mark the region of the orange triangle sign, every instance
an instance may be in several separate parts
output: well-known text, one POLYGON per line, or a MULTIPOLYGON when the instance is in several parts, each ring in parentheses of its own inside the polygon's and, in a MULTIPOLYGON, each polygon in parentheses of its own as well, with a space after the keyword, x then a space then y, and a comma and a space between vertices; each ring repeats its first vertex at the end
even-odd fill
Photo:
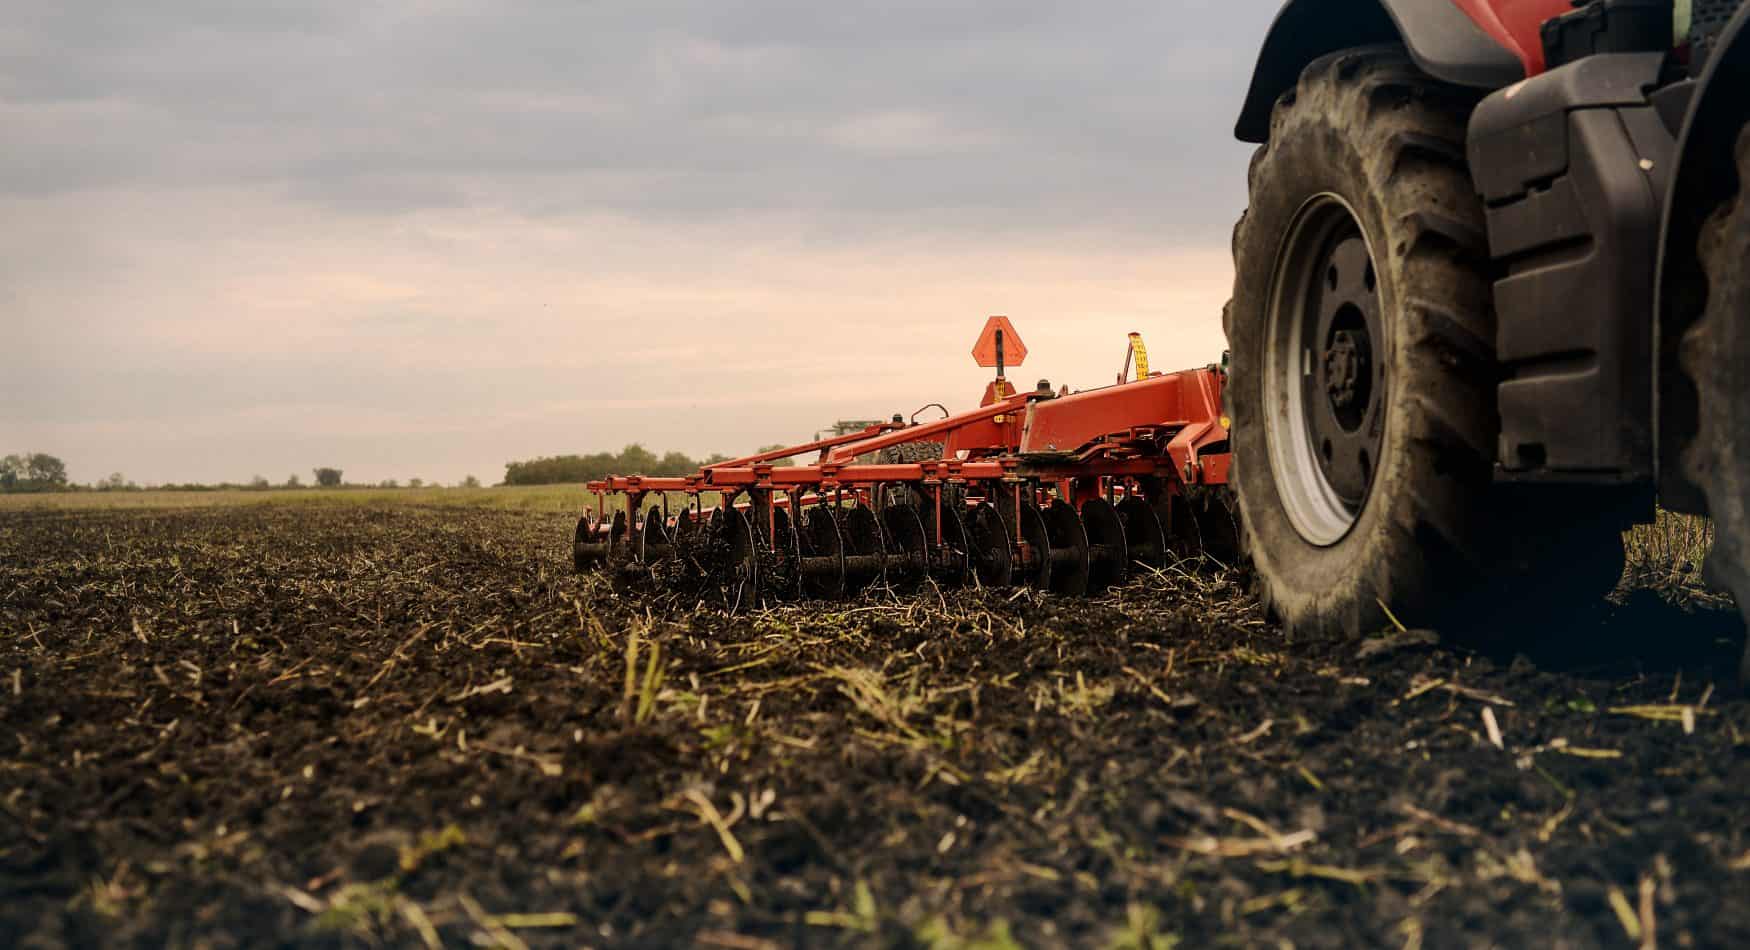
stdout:
POLYGON ((980 367, 994 367, 998 366, 997 351, 998 333, 1002 335, 1003 366, 1008 367, 1021 366, 1027 354, 1027 349, 1007 316, 990 316, 972 350, 972 354, 980 367))

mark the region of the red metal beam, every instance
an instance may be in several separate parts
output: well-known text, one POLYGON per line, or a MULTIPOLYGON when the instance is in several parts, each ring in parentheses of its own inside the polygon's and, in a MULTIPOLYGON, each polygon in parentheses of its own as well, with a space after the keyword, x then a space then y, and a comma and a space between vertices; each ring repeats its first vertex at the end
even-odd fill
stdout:
POLYGON ((870 486, 885 482, 987 481, 1025 477, 1066 483, 1076 479, 1163 477, 1187 483, 1225 484, 1228 466, 1226 454, 1206 452, 1228 438, 1219 407, 1224 376, 1212 367, 1149 377, 1064 396, 1020 394, 930 423, 908 426, 883 422, 859 432, 790 446, 707 466, 694 475, 675 477, 615 476, 588 483, 593 491, 619 493, 737 491, 754 488, 788 491, 870 486), (920 441, 943 441, 945 458, 909 464, 858 464, 854 458, 893 446, 920 441), (817 450, 826 457, 819 464, 778 467, 772 462, 817 450))
POLYGON ((933 437, 938 436, 945 442, 956 432, 989 420, 998 415, 1012 414, 1026 405, 1029 395, 1016 395, 1002 401, 947 417, 933 422, 909 426, 869 439, 842 445, 828 453, 828 461, 840 458, 852 458, 897 445, 921 441, 937 441, 933 437))
POLYGON ((810 451, 826 449, 868 438, 894 428, 904 428, 901 423, 876 423, 856 433, 850 433, 795 446, 786 447, 703 466, 702 471, 708 472, 715 468, 740 467, 787 458, 810 451))

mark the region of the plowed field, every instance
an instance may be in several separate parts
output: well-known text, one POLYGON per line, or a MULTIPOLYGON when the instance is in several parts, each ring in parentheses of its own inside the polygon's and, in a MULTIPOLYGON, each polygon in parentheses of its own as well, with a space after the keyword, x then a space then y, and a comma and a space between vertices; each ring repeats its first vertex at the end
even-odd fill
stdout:
POLYGON ((758 947, 845 943, 902 946, 1750 946, 1750 704, 1723 689, 1737 648, 1733 614, 1683 611, 1644 591, 1574 625, 1562 650, 1482 657, 1438 646, 1413 631, 1358 643, 1290 643, 1258 613, 1235 574, 1187 563, 1090 602, 1006 591, 916 591, 733 615, 671 596, 633 594, 570 572, 565 516, 399 506, 265 505, 185 511, 0 512, 0 946, 325 944, 758 947))

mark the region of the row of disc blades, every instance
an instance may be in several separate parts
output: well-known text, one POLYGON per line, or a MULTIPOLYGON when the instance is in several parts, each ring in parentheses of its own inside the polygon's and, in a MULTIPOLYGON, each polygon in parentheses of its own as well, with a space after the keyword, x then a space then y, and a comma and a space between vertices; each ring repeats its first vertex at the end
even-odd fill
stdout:
POLYGON ((579 521, 573 557, 579 571, 612 564, 632 573, 645 569, 662 581, 716 586, 732 608, 744 608, 770 598, 836 598, 879 583, 903 588, 930 579, 945 585, 1026 586, 1059 594, 1092 595, 1124 580, 1135 563, 1158 568, 1174 549, 1202 548, 1202 541, 1182 538, 1185 528, 1208 535, 1210 518, 1192 517, 1190 509, 1161 511, 1137 495, 1113 502, 1098 497, 1084 501, 1078 509, 1059 499, 1042 506, 1027 502, 1001 509, 990 502, 929 504, 887 503, 878 509, 862 504, 812 506, 793 519, 789 510, 761 505, 716 508, 706 515, 688 509, 673 517, 651 507, 635 529, 621 511, 605 527, 587 516, 579 521), (1184 522, 1170 537, 1166 524, 1184 522))

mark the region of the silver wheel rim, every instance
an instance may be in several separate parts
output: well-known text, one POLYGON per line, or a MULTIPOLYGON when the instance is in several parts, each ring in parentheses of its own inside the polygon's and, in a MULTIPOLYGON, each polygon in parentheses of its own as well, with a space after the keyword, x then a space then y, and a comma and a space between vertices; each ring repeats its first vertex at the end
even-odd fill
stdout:
MULTIPOLYGON (((1317 308, 1310 304, 1325 292, 1319 287, 1336 241, 1360 238, 1367 257, 1369 285, 1380 298, 1372 266, 1373 250, 1351 205, 1338 195, 1323 192, 1307 200, 1296 213, 1278 251, 1268 303, 1263 386, 1263 418, 1269 458, 1278 496, 1293 527, 1304 540, 1316 546, 1329 546, 1341 540, 1355 524, 1372 492, 1372 478, 1383 456, 1383 435, 1377 436, 1372 456, 1363 453, 1361 465, 1368 468, 1366 484, 1359 497, 1344 498, 1327 476, 1330 440, 1321 440, 1326 456, 1322 462, 1309 416, 1319 408, 1309 403, 1308 387, 1315 375, 1324 373, 1322 358, 1306 342, 1310 320, 1317 321, 1317 308)), ((1386 387, 1382 366, 1377 371, 1377 390, 1369 398, 1369 409, 1380 417, 1367 425, 1382 432, 1386 387)), ((1377 349, 1386 353, 1381 324, 1377 349)), ((1375 313, 1375 324, 1385 322, 1375 313)), ((1384 305, 1376 300, 1376 311, 1384 305)))

